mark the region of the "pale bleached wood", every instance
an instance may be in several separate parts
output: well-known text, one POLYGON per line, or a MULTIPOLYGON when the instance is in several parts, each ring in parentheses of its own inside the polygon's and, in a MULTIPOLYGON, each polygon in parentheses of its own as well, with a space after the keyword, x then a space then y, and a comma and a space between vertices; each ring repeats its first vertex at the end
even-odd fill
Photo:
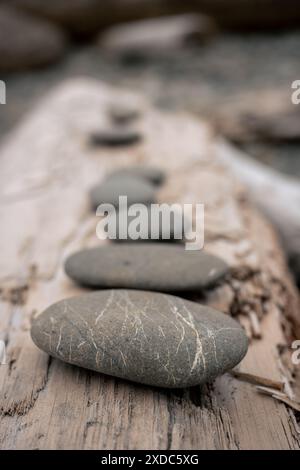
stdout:
POLYGON ((227 142, 220 139, 216 144, 218 156, 223 164, 229 167, 230 171, 236 175, 243 183, 247 188, 251 199, 265 214, 271 221, 279 232, 287 254, 291 257, 296 256, 300 257, 300 187, 299 180, 285 175, 249 157, 239 150, 227 142))
POLYGON ((227 374, 206 387, 180 391, 169 391, 136 385, 67 365, 42 353, 32 343, 29 333, 31 316, 59 299, 84 292, 69 281, 63 271, 62 262, 69 253, 80 247, 100 244, 95 235, 97 219, 89 210, 87 190, 110 170, 119 166, 138 162, 157 165, 167 170, 168 178, 159 195, 161 201, 204 202, 206 207, 205 230, 205 248, 225 258, 231 266, 231 275, 225 283, 199 299, 247 322, 249 311, 253 311, 261 323, 262 339, 253 341, 240 369, 278 381, 282 380, 278 344, 288 344, 281 325, 290 335, 298 324, 289 322, 288 317, 295 319, 298 306, 297 295, 286 268, 285 262, 273 230, 250 205, 243 190, 216 159, 213 133, 206 124, 184 114, 162 114, 140 99, 93 81, 78 78, 55 89, 7 139, 0 151, 1 179, 1 238, 0 277, 3 296, 1 306, 0 329, 7 342, 8 366, 0 366, 0 444, 1 448, 102 449, 110 448, 197 449, 299 449, 299 436, 286 406, 274 399, 258 393, 253 385, 239 381, 227 374), (105 124, 105 112, 111 101, 130 98, 139 101, 144 113, 139 125, 145 137, 143 143, 126 149, 103 149, 88 146, 88 133, 105 124))

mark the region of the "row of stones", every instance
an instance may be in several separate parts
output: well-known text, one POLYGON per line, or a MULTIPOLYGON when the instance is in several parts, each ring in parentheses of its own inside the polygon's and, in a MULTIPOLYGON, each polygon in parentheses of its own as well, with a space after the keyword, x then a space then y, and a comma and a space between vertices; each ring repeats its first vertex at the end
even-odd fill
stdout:
MULTIPOLYGON (((65 271, 72 280, 81 285, 101 290, 58 302, 36 317, 32 325, 32 337, 37 346, 51 355, 69 363, 118 377, 150 385, 165 387, 183 387, 201 384, 234 367, 246 354, 248 342, 243 330, 237 322, 227 315, 208 307, 171 294, 187 291, 200 291, 214 286, 223 280, 229 268, 222 259, 201 251, 187 251, 181 243, 165 243, 151 240, 147 243, 137 242, 115 243, 90 249, 85 249, 73 254, 66 260, 65 271)), ((92 208, 106 202, 118 208, 119 195, 128 196, 128 204, 141 203, 148 205, 155 201, 155 189, 164 182, 165 175, 159 168, 138 166, 120 169, 90 191, 92 208)), ((111 145, 102 137, 97 141, 102 145, 111 145)))

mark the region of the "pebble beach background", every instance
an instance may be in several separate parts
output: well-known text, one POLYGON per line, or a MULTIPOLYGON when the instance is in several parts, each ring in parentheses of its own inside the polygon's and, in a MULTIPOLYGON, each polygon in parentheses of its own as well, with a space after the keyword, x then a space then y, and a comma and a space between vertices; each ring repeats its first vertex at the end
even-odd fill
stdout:
MULTIPOLYGON (((153 55, 142 57, 138 60, 126 60, 121 56, 110 56, 104 53, 96 43, 72 45, 67 55, 60 61, 45 68, 8 74, 2 73, 1 78, 7 83, 7 105, 1 108, 0 119, 0 139, 2 139, 32 107, 44 95, 54 86, 64 79, 79 76, 93 77, 114 84, 139 90, 144 93, 156 104, 163 108, 174 109, 185 109, 214 121, 216 115, 245 94, 253 93, 253 96, 272 90, 286 95, 286 100, 290 99, 292 82, 299 77, 300 33, 296 31, 271 33, 219 33, 199 47, 175 48, 157 56, 153 55)), ((243 147, 253 156, 288 174, 300 176, 299 142, 272 143, 264 141, 247 144, 243 147)), ((257 108, 263 106, 258 95, 257 108)))

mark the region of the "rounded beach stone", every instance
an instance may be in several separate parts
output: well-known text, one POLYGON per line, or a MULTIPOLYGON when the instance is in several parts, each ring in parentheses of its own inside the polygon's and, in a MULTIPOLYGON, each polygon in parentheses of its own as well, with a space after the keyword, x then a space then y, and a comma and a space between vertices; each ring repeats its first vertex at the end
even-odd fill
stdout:
POLYGON ((92 207, 96 209, 101 203, 111 203, 116 209, 119 205, 119 196, 127 196, 127 204, 128 206, 135 203, 141 203, 147 205, 155 202, 155 189, 152 184, 143 179, 130 176, 119 177, 109 178, 109 179, 93 187, 90 192, 90 195, 92 207))
POLYGON ((126 243, 127 242, 149 242, 153 241, 174 242, 181 242, 184 238, 185 230, 190 230, 191 226, 191 222, 186 216, 185 219, 179 211, 173 216, 165 218, 160 217, 160 213, 156 216, 151 212, 151 208, 148 206, 143 208, 143 212, 133 215, 132 216, 129 210, 122 210, 118 211, 115 226, 115 231, 113 241, 126 243), (131 233, 130 229, 132 222, 134 225, 134 229, 138 224, 138 228, 131 233))
POLYGON ((125 103, 119 102, 111 104, 108 110, 108 114, 111 120, 114 124, 121 125, 127 125, 138 119, 141 116, 142 112, 141 108, 134 103, 130 104, 129 102, 125 103))
POLYGON ((56 61, 62 57, 66 51, 67 47, 67 40, 64 32, 54 25, 43 19, 34 16, 5 4, 1 2, 0 9, 0 71, 10 72, 28 68, 44 66, 56 61))
POLYGON ((112 147, 131 145, 138 143, 142 140, 142 134, 138 131, 133 129, 116 127, 101 130, 92 133, 90 137, 90 141, 92 145, 112 147))
POLYGON ((47 353, 66 362, 124 379, 154 386, 173 388, 186 387, 202 384, 231 369, 239 363, 247 352, 248 340, 243 330, 237 322, 230 317, 211 308, 170 295, 151 292, 129 290, 104 290, 61 301, 51 306, 33 320, 31 331, 32 339, 38 347, 47 353))
POLYGON ((228 270, 228 266, 222 259, 202 251, 189 251, 180 245, 155 242, 143 243, 128 242, 130 243, 113 244, 82 250, 68 257, 65 264, 65 272, 76 282, 85 286, 104 288, 111 288, 118 287, 136 289, 155 290, 164 292, 198 290, 211 287, 224 277, 228 270))
POLYGON ((164 171, 156 167, 138 165, 136 166, 130 166, 118 169, 108 175, 108 179, 117 177, 130 176, 135 177, 142 178, 155 185, 159 185, 163 183, 165 179, 165 175, 164 171))

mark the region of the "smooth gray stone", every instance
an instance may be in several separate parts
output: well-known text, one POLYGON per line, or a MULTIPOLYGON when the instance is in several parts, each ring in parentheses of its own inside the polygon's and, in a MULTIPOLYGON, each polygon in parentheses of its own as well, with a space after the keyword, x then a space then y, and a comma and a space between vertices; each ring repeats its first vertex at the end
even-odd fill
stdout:
POLYGON ((194 386, 211 380, 237 365, 246 354, 248 345, 247 337, 238 323, 229 316, 207 307, 171 295, 149 292, 129 290, 104 290, 69 299, 63 300, 51 306, 33 321, 31 332, 32 339, 38 347, 50 355, 72 364, 113 376, 149 385, 173 388, 194 386))
POLYGON ((59 60, 67 51, 68 42, 65 33, 57 26, 42 18, 37 17, 20 9, 14 8, 8 3, 0 2, 0 72, 12 72, 30 68, 45 66, 59 60))
POLYGON ((116 127, 112 127, 112 128, 100 130, 91 134, 90 141, 92 145, 101 146, 113 147, 120 146, 132 145, 137 143, 142 140, 142 136, 140 132, 136 130, 125 128, 116 127))
POLYGON ((116 233, 116 238, 112 241, 125 243, 128 242, 149 242, 153 241, 176 242, 181 242, 184 238, 184 232, 185 228, 191 228, 191 221, 189 220, 184 223, 184 218, 181 213, 174 217, 172 216, 170 221, 168 217, 167 220, 160 218, 158 219, 152 216, 150 207, 147 207, 147 214, 145 220, 138 216, 129 215, 128 211, 121 211, 117 212, 116 233), (130 233, 130 224, 136 220, 141 221, 138 230, 138 238, 130 233), (123 218, 118 218, 124 214, 125 221, 122 223, 123 218), (122 233, 126 232, 126 238, 122 238, 122 233), (119 232, 123 226, 123 231, 119 232))
POLYGON ((130 176, 142 178, 155 185, 159 185, 163 183, 165 179, 165 175, 164 171, 156 167, 138 165, 136 166, 130 166, 118 169, 108 175, 108 179, 116 177, 130 176))
POLYGON ((112 122, 118 125, 127 125, 138 119, 142 113, 141 109, 139 107, 129 104, 115 103, 108 108, 108 113, 112 122))
POLYGON ((119 196, 127 196, 127 202, 128 206, 137 203, 148 205, 155 202, 155 189, 153 185, 142 179, 131 176, 120 177, 122 176, 109 179, 93 187, 90 192, 90 195, 92 207, 96 209, 101 203, 109 203, 118 209, 119 203, 119 196))
POLYGON ((101 288, 129 288, 161 291, 165 292, 199 290, 213 286, 227 274, 228 267, 222 259, 201 251, 187 251, 183 246, 156 242, 142 243, 129 243, 113 244, 79 251, 67 258, 65 265, 65 271, 74 281, 82 285, 101 288))
POLYGON ((158 18, 147 18, 125 24, 119 24, 101 33, 99 40, 99 44, 102 50, 108 54, 112 55, 147 58, 155 58, 167 56, 173 51, 179 52, 191 43, 198 44, 210 38, 215 31, 215 25, 211 18, 204 15, 196 14, 181 14, 183 15, 165 16, 158 18))

